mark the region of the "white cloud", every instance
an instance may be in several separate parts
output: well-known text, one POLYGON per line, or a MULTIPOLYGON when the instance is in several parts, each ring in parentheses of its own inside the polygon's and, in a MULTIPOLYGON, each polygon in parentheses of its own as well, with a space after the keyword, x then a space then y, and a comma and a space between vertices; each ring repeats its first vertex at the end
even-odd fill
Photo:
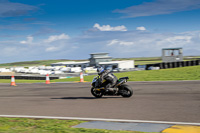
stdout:
POLYGON ((157 45, 163 45, 168 44, 169 47, 182 47, 186 45, 190 45, 188 44, 193 43, 192 40, 193 37, 192 36, 184 35, 173 35, 175 36, 170 36, 165 38, 160 41, 157 41, 157 45))
POLYGON ((44 42, 49 43, 59 40, 63 40, 71 38, 69 36, 63 33, 63 34, 58 35, 54 35, 50 36, 49 37, 48 39, 44 40, 44 42))
POLYGON ((52 46, 47 48, 44 50, 48 52, 58 51, 60 49, 58 47, 52 46))
POLYGON ((11 41, 8 41, 0 40, 0 48, 1 46, 0 53, 4 54, 0 60, 0 63, 13 62, 23 61, 34 60, 53 59, 61 59, 70 58, 74 59, 74 56, 80 56, 79 53, 73 54, 77 51, 78 47, 75 43, 71 43, 71 39, 62 39, 66 37, 59 36, 61 38, 57 37, 62 40, 60 40, 54 41, 50 43, 45 43, 43 38, 36 36, 34 38, 31 36, 27 36, 27 39, 20 42, 17 39, 22 36, 16 37, 15 36, 8 39, 11 41), (22 44, 30 44, 28 45, 20 45, 22 44), (23 57, 22 55, 23 52, 23 57))
POLYGON ((91 51, 92 53, 101 51, 110 53, 113 57, 144 57, 161 56, 161 49, 164 48, 183 47, 184 55, 199 55, 200 51, 200 44, 199 46, 200 39, 199 37, 200 31, 193 31, 181 33, 157 33, 148 31, 144 32, 136 31, 138 30, 132 30, 134 31, 122 32, 97 32, 93 31, 87 32, 83 35, 78 37, 77 40, 79 45, 82 49, 83 51, 87 51, 88 55, 91 51), (87 38, 83 37, 87 35, 87 38), (195 52, 190 52, 193 50, 195 52))
POLYGON ((126 16, 123 17, 132 17, 149 16, 165 14, 170 14, 175 12, 186 11, 197 9, 199 9, 200 7, 200 1, 198 0, 154 0, 156 1, 149 2, 145 2, 139 5, 137 5, 125 8, 126 9, 118 9, 113 11, 113 12, 118 13, 122 13, 126 15, 126 16))
MULTIPOLYGON (((200 55, 200 44, 199 46, 200 38, 200 31, 190 31, 182 33, 158 33, 147 31, 143 32, 135 30, 130 31, 126 32, 98 32, 90 30, 90 31, 85 32, 81 35, 77 36, 73 38, 63 40, 61 36, 57 34, 50 42, 52 43, 44 43, 44 39, 38 39, 38 36, 33 37, 29 35, 26 40, 20 43, 25 44, 29 43, 30 45, 19 45, 19 41, 17 41, 13 38, 8 41, 0 41, 0 53, 3 53, 0 62, 13 62, 25 60, 30 60, 53 59, 88 59, 90 53, 101 52, 107 52, 111 54, 109 55, 116 58, 137 57, 144 57, 161 56, 161 49, 164 48, 183 47, 183 55, 200 55), (51 41, 55 39, 57 41, 51 41), (23 53, 23 56, 20 54, 23 53)), ((64 37, 66 34, 63 34, 64 37)))
POLYGON ((97 22, 96 24, 94 24, 93 28, 96 28, 101 31, 127 31, 127 29, 124 25, 113 27, 112 27, 109 25, 104 25, 100 26, 97 22))
POLYGON ((166 40, 172 43, 183 42, 183 41, 187 43, 190 43, 191 42, 191 38, 193 37, 190 36, 176 36, 168 38, 166 40))
POLYGON ((33 37, 32 36, 28 36, 27 39, 27 40, 20 41, 21 44, 31 44, 33 40, 33 37))
POLYGON ((127 46, 135 44, 133 43, 135 42, 122 41, 120 41, 116 39, 115 39, 111 41, 107 44, 108 46, 115 45, 122 45, 127 46))
POLYGON ((147 29, 145 27, 141 26, 142 27, 137 27, 136 30, 145 31, 147 29))

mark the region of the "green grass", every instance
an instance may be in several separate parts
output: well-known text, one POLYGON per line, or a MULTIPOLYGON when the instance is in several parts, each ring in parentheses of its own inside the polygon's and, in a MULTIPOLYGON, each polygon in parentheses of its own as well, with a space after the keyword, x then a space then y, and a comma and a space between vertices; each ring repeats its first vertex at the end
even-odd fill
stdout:
POLYGON ((158 63, 162 62, 162 61, 161 57, 139 57, 137 58, 116 58, 112 59, 115 61, 120 60, 134 60, 134 65, 140 65, 151 64, 158 63))
MULTIPOLYGON (((112 60, 134 60, 134 64, 135 63, 134 65, 142 65, 150 64, 161 63, 162 62, 162 58, 160 57, 139 57, 137 58, 115 58, 112 60)), ((200 58, 199 56, 184 56, 184 61, 197 60, 199 60, 200 58)))
MULTIPOLYGON (((45 80, 27 80, 15 79, 15 82, 18 83, 45 83, 45 80)), ((10 83, 11 81, 11 79, 0 79, 0 83, 10 83)))
POLYGON ((153 61, 135 61, 135 65, 142 65, 151 64, 162 63, 162 60, 155 60, 153 61))
MULTIPOLYGON (((156 70, 138 71, 125 72, 119 73, 114 73, 118 78, 127 76, 129 77, 129 81, 161 81, 178 80, 200 80, 200 65, 198 66, 185 67, 179 68, 166 69, 156 70)), ((56 82, 75 81, 79 81, 79 77, 74 77, 76 78, 54 80, 56 82)), ((92 75, 90 76, 84 76, 84 80, 87 81, 91 82, 93 78, 96 75, 92 75)))
POLYGON ((20 118, 0 118, 0 132, 3 133, 143 133, 145 132, 131 131, 118 131, 99 129, 95 129, 77 128, 73 128, 71 127, 79 124, 84 122, 86 121, 70 120, 66 120, 48 119, 38 119, 20 118))
MULTIPOLYGON (((195 66, 176 68, 166 69, 156 70, 138 71, 125 72, 119 73, 114 73, 118 78, 127 76, 129 77, 129 81, 161 81, 180 80, 200 80, 200 64, 199 66, 195 66)), ((80 78, 78 77, 73 77, 75 78, 59 79, 51 80, 51 82, 67 82, 80 81, 80 78)), ((15 80, 16 83, 45 83, 45 80, 15 80)), ((84 81, 86 81, 91 82, 94 76, 98 76, 96 75, 92 75, 88 76, 84 76, 84 81)), ((10 79, 0 79, 0 83, 10 83, 10 79)))
POLYGON ((142 71, 128 72, 116 74, 118 78, 119 77, 122 77, 126 75, 127 76, 130 78, 130 81, 162 81, 179 80, 200 80, 200 66, 192 66, 190 67, 184 67, 180 68, 166 69, 156 70, 142 71))

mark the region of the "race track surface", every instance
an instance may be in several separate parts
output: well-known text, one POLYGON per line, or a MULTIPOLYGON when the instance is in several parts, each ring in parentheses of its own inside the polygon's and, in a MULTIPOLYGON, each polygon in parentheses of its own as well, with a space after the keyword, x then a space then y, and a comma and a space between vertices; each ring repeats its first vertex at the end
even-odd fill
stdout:
POLYGON ((164 82, 128 82, 127 84, 133 88, 134 92, 133 96, 130 98, 123 98, 120 96, 115 96, 105 97, 97 99, 92 96, 90 92, 90 83, 56 83, 48 85, 44 84, 17 84, 17 86, 11 86, 8 84, 0 84, 0 115, 21 115, 44 116, 72 117, 95 118, 120 119, 139 120, 165 121, 182 122, 193 122, 200 123, 200 81, 166 81, 164 82))

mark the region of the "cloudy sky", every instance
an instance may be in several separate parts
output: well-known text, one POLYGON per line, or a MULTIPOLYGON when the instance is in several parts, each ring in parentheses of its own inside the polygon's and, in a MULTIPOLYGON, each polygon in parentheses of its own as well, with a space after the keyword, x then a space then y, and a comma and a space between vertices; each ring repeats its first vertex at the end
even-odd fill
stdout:
POLYGON ((161 48, 182 47, 183 49, 184 55, 200 55, 200 0, 72 0, 0 0, 0 51, 1 55, 0 59, 0 63, 53 59, 87 59, 90 57, 89 53, 104 52, 108 52, 113 58, 140 57, 150 57, 161 56, 161 48))

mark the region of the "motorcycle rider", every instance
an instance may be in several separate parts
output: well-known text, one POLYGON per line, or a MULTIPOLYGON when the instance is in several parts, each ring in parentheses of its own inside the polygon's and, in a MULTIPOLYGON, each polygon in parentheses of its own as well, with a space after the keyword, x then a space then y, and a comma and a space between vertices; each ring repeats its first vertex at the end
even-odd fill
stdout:
POLYGON ((97 68, 98 75, 100 76, 101 82, 102 84, 104 80, 106 80, 105 85, 105 90, 108 91, 113 91, 113 88, 110 87, 113 87, 115 85, 118 79, 115 75, 108 70, 104 70, 104 68, 102 67, 98 67, 100 68, 97 68))

